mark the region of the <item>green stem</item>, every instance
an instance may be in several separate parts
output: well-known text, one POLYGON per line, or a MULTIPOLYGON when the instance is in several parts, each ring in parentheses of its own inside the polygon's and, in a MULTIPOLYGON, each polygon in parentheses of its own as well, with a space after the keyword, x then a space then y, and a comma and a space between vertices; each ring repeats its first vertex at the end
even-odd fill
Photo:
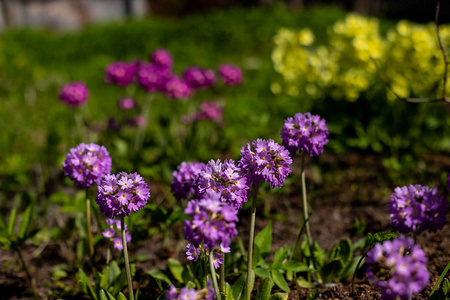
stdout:
POLYGON ((94 253, 93 243, 91 227, 91 219, 90 208, 89 191, 87 187, 85 191, 86 193, 86 215, 87 231, 89 247, 89 249, 91 260, 92 260, 94 253))
POLYGON ((223 261, 223 262, 220 267, 220 291, 223 292, 224 292, 225 272, 225 253, 222 253, 223 261))
POLYGON ((304 164, 305 166, 304 159, 304 152, 302 152, 301 165, 301 172, 302 192, 303 212, 303 216, 304 218, 307 238, 309 246, 312 246, 313 241, 312 240, 310 231, 309 222, 307 222, 308 216, 308 205, 306 189, 305 171, 304 164))
POLYGON ((354 272, 353 274, 352 281, 352 295, 356 294, 355 293, 355 286, 356 274, 359 267, 362 262, 366 256, 368 251, 366 251, 362 256, 358 262, 354 272))
MULTIPOLYGON (((147 126, 140 126, 142 127, 138 127, 138 131, 135 138, 135 149, 137 153, 142 147, 145 135, 145 133, 147 126)), ((141 116, 144 117, 149 123, 149 119, 148 117, 150 109, 150 104, 153 97, 153 95, 151 94, 147 94, 144 101, 141 111, 141 116)))
POLYGON ((219 289, 215 272, 215 269, 213 263, 213 251, 211 250, 209 254, 209 263, 211 275, 213 282, 214 287, 216 294, 216 298, 217 300, 221 300, 221 295, 219 289))
POLYGON ((256 213, 256 200, 259 188, 259 184, 255 185, 254 186, 254 192, 252 200, 251 212, 250 227, 250 234, 249 239, 248 254, 247 275, 247 300, 250 300, 252 289, 251 291, 252 265, 253 244, 254 240, 254 232, 256 213))
POLYGON ((121 219, 121 230, 123 247, 124 259, 125 263, 126 273, 128 285, 129 298, 130 300, 134 300, 134 296, 130 270, 128 254, 127 247, 125 224, 124 216, 121 219))
POLYGON ((441 274, 432 291, 430 294, 430 296, 433 295, 433 294, 436 290, 444 278, 447 273, 450 269, 450 262, 449 262, 444 270, 441 274))
POLYGON ((16 249, 17 254, 18 252, 19 259, 22 265, 22 267, 26 274, 28 280, 32 288, 32 290, 34 298, 39 299, 39 293, 36 284, 31 275, 23 257, 20 246, 19 248, 16 249))

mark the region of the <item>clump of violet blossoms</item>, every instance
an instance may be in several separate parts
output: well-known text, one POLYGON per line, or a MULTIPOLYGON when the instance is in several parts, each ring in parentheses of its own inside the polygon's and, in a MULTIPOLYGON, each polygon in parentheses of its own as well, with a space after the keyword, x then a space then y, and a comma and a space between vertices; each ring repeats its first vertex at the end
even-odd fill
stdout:
POLYGON ((117 62, 113 62, 106 67, 105 82, 122 86, 126 86, 132 83, 136 72, 136 63, 117 62))
POLYGON ((409 233, 411 232, 420 233, 426 230, 433 232, 442 229, 446 222, 446 215, 448 208, 448 203, 444 197, 440 196, 436 188, 430 188, 426 186, 416 185, 409 185, 411 186, 397 187, 391 196, 388 208, 391 218, 391 224, 397 228, 402 233, 409 233))
POLYGON ((138 68, 137 74, 137 80, 140 86, 146 89, 147 92, 156 92, 154 91, 165 92, 166 90, 166 83, 172 78, 172 73, 171 69, 159 67, 153 64, 146 63, 142 63, 138 68))
POLYGON ((221 79, 224 83, 225 85, 230 86, 236 86, 241 84, 243 79, 242 72, 240 68, 234 65, 228 64, 223 64, 219 66, 218 71, 221 79))
POLYGON ((214 288, 212 284, 211 280, 207 280, 206 288, 196 291, 195 289, 190 289, 186 287, 179 289, 172 285, 169 289, 166 294, 166 300, 214 300, 215 297, 214 292, 214 288))
POLYGON ((100 211, 109 218, 128 216, 132 211, 137 211, 144 207, 150 196, 150 186, 146 184, 142 177, 138 173, 129 174, 122 172, 116 175, 108 175, 104 177, 101 183, 98 187, 98 191, 96 201, 100 208, 100 211))
POLYGON ((185 220, 184 227, 185 238, 189 243, 186 249, 189 260, 197 260, 198 256, 205 251, 218 251, 214 255, 213 262, 215 268, 218 268, 220 263, 223 263, 222 253, 229 252, 229 246, 233 237, 237 235, 236 223, 238 220, 237 213, 237 209, 231 205, 222 202, 219 195, 211 192, 205 194, 202 198, 193 200, 188 203, 185 213, 190 216, 193 220, 185 220))
POLYGON ((213 70, 208 69, 204 70, 198 67, 189 67, 184 71, 183 76, 184 79, 191 88, 195 89, 206 88, 214 85, 215 83, 215 74, 213 70))
POLYGON ((308 154, 311 156, 317 156, 323 152, 323 148, 328 142, 328 136, 329 134, 327 126, 324 119, 322 119, 317 115, 311 115, 309 112, 304 114, 300 113, 295 114, 293 118, 289 117, 284 121, 284 125, 281 131, 281 136, 283 144, 290 152, 293 157, 297 151, 303 152, 308 154))
POLYGON ((292 163, 292 159, 289 155, 288 151, 282 146, 272 140, 267 140, 257 139, 257 140, 247 144, 241 151, 241 158, 238 163, 239 168, 248 179, 247 183, 257 185, 262 181, 270 183, 271 188, 282 186, 287 176, 291 173, 290 166, 292 163))
POLYGON ((165 89, 165 93, 167 98, 176 99, 187 100, 191 95, 193 91, 189 85, 183 80, 175 76, 174 76, 166 82, 165 89))
POLYGON ((238 168, 233 160, 225 160, 223 163, 219 160, 215 161, 211 160, 202 170, 198 176, 198 181, 195 187, 197 196, 200 196, 206 193, 213 193, 219 196, 221 201, 231 204, 238 209, 242 208, 242 203, 247 202, 247 197, 250 189, 247 183, 247 178, 243 175, 241 175, 238 168))
POLYGON ((100 184, 103 177, 111 172, 112 161, 108 152, 104 146, 100 146, 92 143, 87 144, 82 143, 71 149, 66 155, 66 159, 63 163, 63 167, 65 175, 70 177, 70 178, 76 185, 84 188, 88 188, 94 184, 100 184))
POLYGON ((201 104, 200 109, 195 115, 194 118, 195 121, 204 120, 208 120, 212 121, 216 123, 220 123, 222 119, 223 113, 223 108, 215 101, 206 101, 201 104))
MULTIPOLYGON (((119 250, 123 250, 123 244, 121 236, 120 238, 121 225, 121 221, 119 220, 107 219, 106 222, 110 227, 104 231, 102 233, 104 237, 109 239, 114 242, 113 243, 114 247, 115 248, 119 250), (116 231, 119 231, 118 235, 120 236, 116 237, 114 236, 116 236, 116 231)), ((127 225, 125 223, 125 231, 126 241, 127 243, 131 242, 131 236, 128 231, 127 225)))
POLYGON ((172 174, 173 179, 171 185, 171 190, 174 196, 178 200, 185 200, 195 194, 194 185, 195 181, 198 175, 204 167, 205 165, 204 163, 194 162, 182 162, 172 174))
POLYGON ((416 294, 420 292, 428 284, 429 278, 429 274, 426 268, 427 258, 424 251, 417 245, 415 245, 412 238, 400 237, 392 241, 388 240, 383 242, 382 244, 378 243, 368 252, 366 260, 368 277, 377 287, 381 288, 382 299, 386 300, 401 299, 410 299, 416 294), (381 271, 387 272, 390 275, 386 281, 379 279, 378 275, 380 275, 381 271))
POLYGON ((173 64, 173 60, 171 55, 170 52, 164 49, 156 49, 151 55, 151 59, 154 65, 160 68, 171 69, 173 64))
POLYGON ((136 103, 135 100, 129 97, 126 97, 119 100, 118 100, 117 104, 119 108, 120 109, 124 111, 129 110, 130 110, 136 107, 136 103))
POLYGON ((87 100, 89 96, 89 91, 86 85, 82 82, 73 82, 67 84, 62 87, 59 93, 59 97, 61 101, 72 107, 77 107, 84 104, 87 100))

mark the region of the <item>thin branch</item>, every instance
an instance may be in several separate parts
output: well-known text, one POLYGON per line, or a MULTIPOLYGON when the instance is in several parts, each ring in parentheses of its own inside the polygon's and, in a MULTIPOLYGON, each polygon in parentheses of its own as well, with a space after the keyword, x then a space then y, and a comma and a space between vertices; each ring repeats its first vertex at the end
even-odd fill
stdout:
POLYGON ((446 52, 441 39, 440 33, 439 22, 440 2, 441 1, 437 1, 436 13, 435 17, 436 31, 439 44, 442 54, 444 62, 443 86, 442 99, 446 100, 446 89, 447 75, 449 62, 447 56, 446 52))

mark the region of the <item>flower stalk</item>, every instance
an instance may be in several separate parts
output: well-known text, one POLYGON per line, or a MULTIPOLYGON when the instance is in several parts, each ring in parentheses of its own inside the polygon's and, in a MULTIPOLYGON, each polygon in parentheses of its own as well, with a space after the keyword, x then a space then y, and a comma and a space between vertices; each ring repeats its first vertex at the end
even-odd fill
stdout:
POLYGON ((221 300, 221 296, 218 285, 213 262, 213 251, 212 249, 209 253, 209 263, 211 275, 212 278, 217 300, 221 300))
POLYGON ((248 254, 247 275, 247 299, 250 300, 252 289, 251 291, 252 265, 253 244, 254 240, 254 232, 256 213, 256 200, 259 188, 259 184, 255 185, 254 186, 254 192, 252 200, 251 212, 250 223, 250 234, 249 239, 248 254))
POLYGON ((134 300, 134 296, 130 270, 128 254, 127 247, 125 224, 124 216, 121 219, 121 231, 123 247, 124 259, 126 271, 127 281, 128 282, 129 298, 130 300, 134 300))

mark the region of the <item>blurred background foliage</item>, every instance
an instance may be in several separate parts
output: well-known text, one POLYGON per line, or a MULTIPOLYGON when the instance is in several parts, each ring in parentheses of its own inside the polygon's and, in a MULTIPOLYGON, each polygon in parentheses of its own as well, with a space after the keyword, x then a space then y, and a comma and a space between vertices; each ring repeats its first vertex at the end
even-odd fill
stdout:
MULTIPOLYGON (((368 58, 357 61, 359 70, 372 73, 370 79, 362 85, 363 93, 354 94, 350 88, 357 80, 349 79, 342 73, 328 74, 329 80, 350 82, 339 95, 330 90, 322 89, 320 97, 308 97, 304 90, 299 93, 287 93, 280 87, 287 82, 274 56, 281 39, 290 44, 289 32, 303 34, 301 43, 309 52, 303 53, 306 59, 315 58, 319 65, 334 54, 324 48, 339 44, 341 56, 336 64, 345 70, 344 65, 355 67, 355 56, 347 47, 352 47, 345 30, 347 14, 342 10, 330 7, 315 7, 299 12, 291 11, 283 5, 275 5, 269 10, 254 8, 239 8, 202 15, 192 15, 178 19, 165 19, 155 18, 89 26, 80 32, 60 33, 27 29, 6 31, 0 35, 0 124, 2 131, 0 138, 0 173, 1 197, 5 199, 21 190, 36 189, 43 195, 49 195, 56 189, 53 183, 62 178, 61 164, 67 151, 82 141, 103 143, 113 156, 114 171, 138 171, 156 181, 167 183, 171 180, 171 173, 182 160, 205 160, 221 158, 237 158, 241 147, 255 138, 278 139, 283 120, 297 112, 310 111, 325 118, 330 128, 329 151, 339 154, 355 151, 380 153, 384 156, 397 158, 403 153, 414 155, 420 152, 447 152, 450 147, 450 138, 445 135, 450 121, 445 104, 425 103, 420 105, 391 99, 368 58), (156 119, 149 124, 142 153, 132 153, 132 131, 115 132, 108 130, 108 118, 122 118, 115 102, 121 97, 131 93, 142 102, 144 92, 133 88, 125 90, 104 83, 104 71, 107 64, 113 61, 147 60, 152 51, 161 47, 170 50, 175 60, 175 71, 180 73, 187 67, 193 65, 212 69, 225 62, 239 65, 244 70, 244 83, 236 88, 217 87, 197 93, 191 104, 160 98, 155 100, 152 114, 156 119), (188 150, 182 147, 177 148, 164 138, 173 134, 166 128, 174 111, 187 112, 190 105, 209 99, 219 100, 225 105, 224 126, 214 128, 211 134, 211 124, 203 123, 196 130, 200 136, 195 145, 188 150), (86 81, 91 93, 87 106, 75 112, 58 101, 58 89, 68 81, 86 81), (89 127, 89 133, 83 140, 74 133, 75 123, 74 117, 80 113, 89 127), (210 136, 216 136, 216 140, 211 142, 210 136)), ((357 22, 357 27, 366 22, 377 23, 376 40, 368 30, 363 44, 388 38, 388 32, 398 32, 400 26, 394 21, 383 19, 362 19, 357 22)), ((302 69, 302 60, 296 59, 296 73, 290 83, 300 89, 303 81, 314 75, 311 69, 302 69)), ((399 55, 393 55, 388 61, 398 69, 421 60, 392 62, 399 55)), ((287 58, 300 58, 295 47, 292 53, 285 52, 287 58)), ((419 64, 417 70, 407 69, 410 77, 421 72, 419 64)), ((394 79, 402 75, 390 72, 394 79)), ((315 78, 325 80, 320 72, 315 78)), ((404 46, 414 49, 415 43, 404 46)), ((406 23, 412 28, 417 25, 406 23)))

